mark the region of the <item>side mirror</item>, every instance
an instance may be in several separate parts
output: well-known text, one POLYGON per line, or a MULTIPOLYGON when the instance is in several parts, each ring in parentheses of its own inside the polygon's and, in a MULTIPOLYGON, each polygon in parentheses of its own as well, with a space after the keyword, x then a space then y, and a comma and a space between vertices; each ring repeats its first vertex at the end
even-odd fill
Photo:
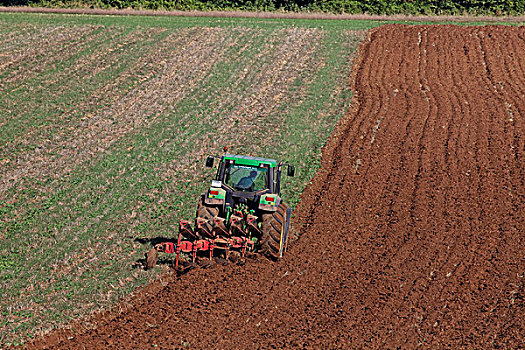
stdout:
POLYGON ((288 165, 287 172, 287 176, 292 177, 294 177, 295 173, 295 167, 292 165, 288 165))
POLYGON ((214 159, 214 157, 208 156, 206 160, 206 167, 211 168, 213 167, 214 159))

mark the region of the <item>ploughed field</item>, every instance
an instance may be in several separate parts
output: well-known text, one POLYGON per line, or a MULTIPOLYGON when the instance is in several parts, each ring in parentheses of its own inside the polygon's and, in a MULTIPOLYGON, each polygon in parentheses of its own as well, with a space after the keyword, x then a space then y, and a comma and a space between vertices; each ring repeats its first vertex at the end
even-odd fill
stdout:
POLYGON ((145 285, 170 270, 166 259, 153 271, 142 270, 143 255, 153 243, 175 237, 178 220, 192 218, 198 197, 209 185, 214 172, 204 167, 205 156, 221 152, 223 146, 230 146, 230 152, 281 159, 293 163, 300 169, 295 178, 286 178, 284 194, 293 205, 319 166, 321 148, 338 120, 348 108, 351 93, 348 81, 356 47, 365 32, 349 25, 338 28, 313 21, 155 17, 109 17, 2 13, 0 20, 0 348, 23 341, 112 305, 140 285, 145 285))
POLYGON ((372 31, 362 47, 354 69, 354 96, 351 109, 340 121, 323 151, 322 164, 295 211, 296 229, 301 234, 284 259, 274 264, 260 258, 243 266, 232 265, 193 270, 184 276, 169 275, 149 286, 115 312, 98 316, 89 327, 77 325, 71 330, 56 332, 32 345, 36 348, 98 347, 143 348, 154 346, 170 348, 406 348, 422 347, 524 348, 525 320, 525 164, 524 160, 525 70, 525 29, 501 26, 481 27, 386 25, 372 31))

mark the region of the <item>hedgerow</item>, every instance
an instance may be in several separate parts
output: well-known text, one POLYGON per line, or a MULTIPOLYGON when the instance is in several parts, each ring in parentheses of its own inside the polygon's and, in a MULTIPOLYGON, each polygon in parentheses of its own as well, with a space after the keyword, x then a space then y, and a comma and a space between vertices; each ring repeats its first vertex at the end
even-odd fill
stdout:
POLYGON ((228 10, 314 12, 360 14, 387 15, 399 14, 424 15, 521 15, 525 13, 525 0, 207 0, 72 0, 0 0, 0 4, 5 6, 16 5, 42 6, 49 7, 79 7, 112 8, 122 9, 126 8, 164 10, 228 10))

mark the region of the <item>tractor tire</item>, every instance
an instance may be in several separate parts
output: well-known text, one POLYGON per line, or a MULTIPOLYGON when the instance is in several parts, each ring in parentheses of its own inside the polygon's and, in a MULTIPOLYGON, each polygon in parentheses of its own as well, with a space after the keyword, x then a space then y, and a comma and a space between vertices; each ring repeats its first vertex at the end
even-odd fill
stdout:
MULTIPOLYGON (((219 215, 219 208, 206 205, 204 202, 204 196, 202 196, 197 207, 196 218, 202 218, 208 220, 208 223, 204 224, 203 228, 206 232, 210 237, 213 229, 213 221, 215 217, 219 215)), ((197 220, 195 223, 195 227, 197 227, 197 220)))
POLYGON ((282 202, 274 213, 262 214, 262 233, 260 243, 260 251, 268 258, 272 260, 277 260, 280 256, 280 248, 281 234, 283 230, 283 225, 286 225, 286 217, 287 205, 282 202))
POLYGON ((153 269, 156 265, 158 256, 158 252, 155 247, 152 247, 146 254, 146 265, 145 269, 148 270, 153 269))

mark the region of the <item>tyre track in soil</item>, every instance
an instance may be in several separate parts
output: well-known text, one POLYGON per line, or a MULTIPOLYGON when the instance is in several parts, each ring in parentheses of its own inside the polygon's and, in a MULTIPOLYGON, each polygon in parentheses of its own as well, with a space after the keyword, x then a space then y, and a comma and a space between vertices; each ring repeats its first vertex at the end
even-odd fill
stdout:
POLYGON ((523 89, 515 82, 523 79, 523 56, 501 59, 522 48, 525 29, 499 26, 483 27, 386 25, 371 32, 356 63, 354 85, 355 95, 350 112, 342 119, 324 149, 321 169, 305 192, 295 214, 301 236, 282 261, 272 264, 260 258, 241 267, 232 265, 193 271, 183 276, 168 275, 159 282, 146 287, 112 313, 98 315, 89 323, 75 324, 72 330, 57 331, 32 343, 29 348, 143 348, 156 345, 162 348, 359 348, 428 347, 519 348, 525 346, 521 335, 525 333, 524 300, 525 271, 524 166, 523 89))

